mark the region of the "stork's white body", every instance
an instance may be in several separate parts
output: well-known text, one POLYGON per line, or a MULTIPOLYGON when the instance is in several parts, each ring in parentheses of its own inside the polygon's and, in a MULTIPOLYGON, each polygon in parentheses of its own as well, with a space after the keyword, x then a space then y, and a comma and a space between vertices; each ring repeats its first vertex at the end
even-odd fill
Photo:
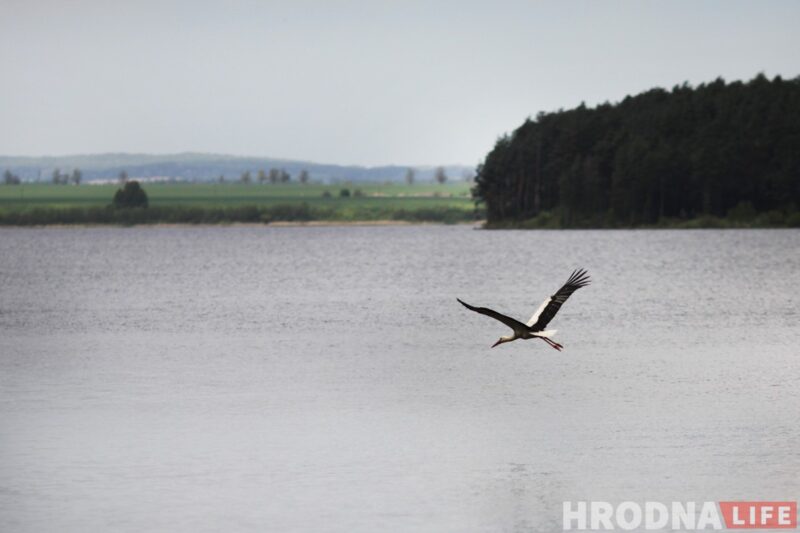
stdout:
POLYGON ((556 330, 549 330, 538 332, 532 332, 529 330, 524 330, 520 329, 518 330, 514 330, 514 335, 510 336, 503 336, 495 345, 519 339, 527 340, 536 338, 549 339, 558 331, 556 330))

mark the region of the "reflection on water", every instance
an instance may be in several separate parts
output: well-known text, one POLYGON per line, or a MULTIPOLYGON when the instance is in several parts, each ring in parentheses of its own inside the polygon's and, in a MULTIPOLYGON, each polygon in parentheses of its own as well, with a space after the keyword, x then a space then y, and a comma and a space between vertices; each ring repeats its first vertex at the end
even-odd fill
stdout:
POLYGON ((616 231, 486 232, 464 227, 174 228, 11 229, 0 234, 0 531, 221 531, 531 531, 560 531, 562 500, 648 500, 793 499, 797 492, 800 391, 799 331, 800 231, 616 231), (560 354, 540 342, 520 341, 489 349, 505 327, 459 306, 456 296, 524 319, 580 265, 589 269, 594 284, 572 295, 552 324, 566 350, 560 354))

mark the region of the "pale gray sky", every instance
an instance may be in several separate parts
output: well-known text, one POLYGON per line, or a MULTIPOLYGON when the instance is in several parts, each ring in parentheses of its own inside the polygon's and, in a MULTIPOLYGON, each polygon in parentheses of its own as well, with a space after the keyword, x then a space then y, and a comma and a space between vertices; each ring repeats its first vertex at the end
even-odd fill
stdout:
POLYGON ((45 155, 106 152, 167 152, 194 151, 278 157, 348 164, 475 164, 485 156, 497 137, 538 112, 619 99, 652 87, 724 79, 751 79, 757 72, 794 78, 800 71, 800 1, 676 1, 580 2, 486 1, 228 1, 0 0, 0 155, 45 155))

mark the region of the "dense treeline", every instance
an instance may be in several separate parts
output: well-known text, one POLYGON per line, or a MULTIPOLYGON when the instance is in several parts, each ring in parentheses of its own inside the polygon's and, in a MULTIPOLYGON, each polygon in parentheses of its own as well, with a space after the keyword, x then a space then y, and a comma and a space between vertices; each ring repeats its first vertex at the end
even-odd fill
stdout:
POLYGON ((538 114, 535 120, 528 120, 509 136, 501 137, 478 169, 473 195, 486 206, 490 226, 502 224, 559 227, 604 227, 672 224, 692 219, 719 220, 718 216, 747 221, 759 219, 759 225, 796 225, 800 219, 797 210, 800 205, 800 77, 791 80, 769 79, 761 75, 748 82, 725 83, 722 79, 693 88, 685 84, 668 91, 656 88, 613 105, 607 103, 591 109, 582 105, 572 110, 538 114))

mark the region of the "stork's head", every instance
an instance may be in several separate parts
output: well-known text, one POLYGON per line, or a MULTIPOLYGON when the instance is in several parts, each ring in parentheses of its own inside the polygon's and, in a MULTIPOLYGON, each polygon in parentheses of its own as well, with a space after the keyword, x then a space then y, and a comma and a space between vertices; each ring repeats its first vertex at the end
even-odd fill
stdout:
POLYGON ((500 337, 497 342, 492 345, 491 348, 493 348, 499 345, 500 344, 514 340, 514 337, 500 337))

